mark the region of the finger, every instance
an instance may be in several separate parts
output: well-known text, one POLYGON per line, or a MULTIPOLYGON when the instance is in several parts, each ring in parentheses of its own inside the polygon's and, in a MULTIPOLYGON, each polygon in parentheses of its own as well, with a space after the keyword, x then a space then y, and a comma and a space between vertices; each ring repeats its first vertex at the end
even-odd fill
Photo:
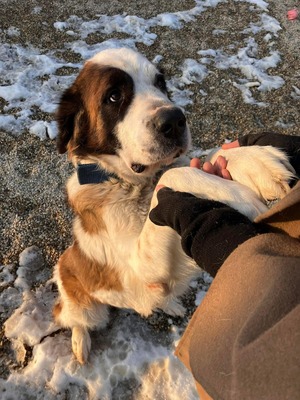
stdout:
POLYGON ((217 162, 213 165, 209 162, 205 162, 203 166, 203 171, 207 173, 215 175, 225 179, 232 180, 230 173, 226 168, 227 166, 227 162, 225 158, 224 157, 220 157, 219 162, 217 158, 217 162))
POLYGON ((222 172, 222 177, 225 179, 229 180, 233 180, 232 179, 230 172, 226 169, 222 169, 221 174, 222 172))
POLYGON ((201 163, 200 159, 196 158, 193 158, 190 162, 190 167, 200 169, 201 167, 201 163))
POLYGON ((211 174, 214 174, 214 169, 213 165, 209 162, 208 161, 204 163, 202 168, 204 172, 211 174))
POLYGON ((218 156, 218 157, 214 165, 215 165, 216 168, 221 171, 222 169, 226 169, 227 165, 227 160, 222 156, 218 156))
POLYGON ((222 177, 223 177, 222 172, 223 169, 226 169, 227 163, 226 159, 224 157, 220 156, 218 156, 218 157, 212 166, 211 170, 210 174, 211 173, 217 176, 222 177))
POLYGON ((230 143, 226 143, 222 145, 222 149, 224 149, 224 150, 233 148, 240 147, 238 140, 234 140, 236 141, 230 143))
POLYGON ((228 172, 227 167, 228 161, 223 156, 219 156, 216 161, 215 165, 218 169, 218 175, 225 179, 232 180, 232 178, 229 171, 228 172))

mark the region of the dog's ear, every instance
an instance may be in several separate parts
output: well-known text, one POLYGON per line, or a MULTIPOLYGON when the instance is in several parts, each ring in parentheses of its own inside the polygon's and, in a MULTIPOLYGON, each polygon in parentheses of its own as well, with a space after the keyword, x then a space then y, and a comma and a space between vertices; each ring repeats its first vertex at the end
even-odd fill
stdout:
POLYGON ((63 93, 56 115, 56 120, 58 124, 58 130, 57 147, 60 154, 64 154, 67 150, 72 151, 82 140, 80 132, 87 132, 89 128, 89 122, 83 103, 80 92, 75 81, 75 83, 63 93))
POLYGON ((80 111, 82 106, 79 93, 76 90, 74 85, 66 90, 62 95, 58 109, 56 113, 56 119, 58 126, 58 130, 57 147, 60 154, 64 154, 67 150, 67 146, 74 134, 75 125, 76 117, 80 111))

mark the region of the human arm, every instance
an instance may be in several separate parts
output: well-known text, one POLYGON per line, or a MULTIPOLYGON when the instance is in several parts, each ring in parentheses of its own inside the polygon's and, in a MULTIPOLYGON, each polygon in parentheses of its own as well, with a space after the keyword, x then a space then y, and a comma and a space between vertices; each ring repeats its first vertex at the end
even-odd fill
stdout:
POLYGON ((299 298, 299 264, 300 250, 299 241, 282 234, 269 233, 251 239, 240 246, 227 258, 189 324, 176 350, 176 354, 192 373, 194 377, 214 399, 233 400, 246 399, 293 399, 299 397, 300 389, 298 376, 300 367, 295 351, 299 342, 298 323, 300 315, 299 298))

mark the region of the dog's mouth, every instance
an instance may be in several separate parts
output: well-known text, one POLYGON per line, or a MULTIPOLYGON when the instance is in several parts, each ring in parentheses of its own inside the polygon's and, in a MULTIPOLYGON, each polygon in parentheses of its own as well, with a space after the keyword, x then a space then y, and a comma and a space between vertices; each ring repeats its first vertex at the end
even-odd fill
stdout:
POLYGON ((178 151, 174 156, 170 156, 167 158, 150 165, 146 165, 138 163, 132 163, 131 166, 132 171, 138 174, 144 173, 143 172, 147 169, 152 167, 156 167, 159 163, 161 166, 165 165, 169 165, 177 158, 182 154, 182 151, 178 151))

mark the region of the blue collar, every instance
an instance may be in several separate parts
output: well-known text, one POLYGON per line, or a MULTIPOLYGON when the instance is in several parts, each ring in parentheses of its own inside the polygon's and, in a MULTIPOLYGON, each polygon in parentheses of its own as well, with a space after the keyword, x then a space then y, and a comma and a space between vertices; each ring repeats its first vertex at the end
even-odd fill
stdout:
POLYGON ((119 179, 116 175, 107 171, 103 169, 101 169, 99 165, 95 163, 90 163, 92 164, 79 164, 77 167, 77 175, 80 185, 89 184, 96 184, 101 183, 107 181, 111 178, 119 179))

